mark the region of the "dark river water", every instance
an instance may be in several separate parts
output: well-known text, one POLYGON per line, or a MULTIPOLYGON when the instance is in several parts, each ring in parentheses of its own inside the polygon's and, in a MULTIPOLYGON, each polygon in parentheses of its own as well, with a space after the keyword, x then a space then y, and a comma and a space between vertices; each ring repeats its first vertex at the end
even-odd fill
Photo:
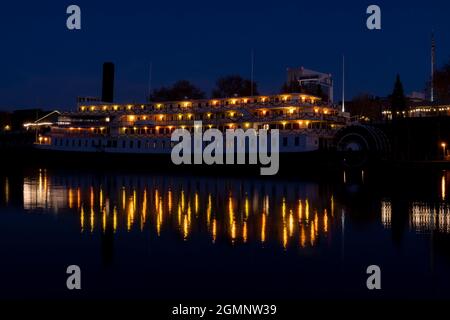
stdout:
POLYGON ((396 175, 373 174, 369 171, 339 172, 324 178, 305 177, 271 178, 227 176, 179 176, 131 173, 126 174, 29 168, 0 173, 0 298, 134 298, 165 299, 240 299, 393 298, 450 298, 450 172, 417 173, 413 171, 396 175), (81 269, 82 290, 69 292, 66 287, 66 267, 77 264, 81 269), (381 270, 381 290, 369 291, 366 286, 366 268, 377 264, 381 270))

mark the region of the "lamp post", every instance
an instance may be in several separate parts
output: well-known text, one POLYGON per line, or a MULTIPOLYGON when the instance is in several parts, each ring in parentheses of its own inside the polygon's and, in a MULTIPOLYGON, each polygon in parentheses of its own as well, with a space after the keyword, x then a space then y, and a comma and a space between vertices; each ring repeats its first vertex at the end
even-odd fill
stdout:
POLYGON ((443 143, 442 141, 441 146, 443 150, 443 154, 445 160, 446 157, 446 147, 447 145, 444 141, 443 143))

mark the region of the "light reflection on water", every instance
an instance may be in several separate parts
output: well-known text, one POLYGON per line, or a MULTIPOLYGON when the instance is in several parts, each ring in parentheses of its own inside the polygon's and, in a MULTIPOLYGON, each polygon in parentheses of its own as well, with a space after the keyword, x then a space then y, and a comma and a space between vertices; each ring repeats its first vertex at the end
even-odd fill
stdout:
MULTIPOLYGON (((184 240, 188 240, 192 232, 200 232, 207 231, 213 243, 220 237, 224 236, 234 243, 238 242, 257 241, 263 243, 269 238, 276 238, 285 249, 290 243, 302 247, 314 245, 318 237, 326 237, 334 227, 339 229, 345 220, 343 210, 336 214, 334 196, 332 192, 320 193, 318 185, 313 183, 290 184, 284 186, 267 182, 243 182, 213 179, 209 178, 193 180, 182 178, 116 176, 100 183, 92 177, 62 176, 49 177, 47 170, 39 169, 37 174, 24 177, 23 186, 23 206, 25 210, 31 211, 40 209, 55 213, 66 208, 74 210, 79 217, 80 232, 104 231, 111 227, 114 233, 120 230, 132 231, 137 230, 143 231, 147 226, 154 229, 159 236, 164 228, 177 229, 184 240)), ((441 203, 431 203, 411 200, 408 205, 409 215, 409 230, 417 232, 425 232, 435 230, 445 233, 450 233, 450 205, 445 202, 447 195, 447 173, 443 172, 440 182, 440 195, 441 203)), ((392 205, 390 199, 380 200, 381 212, 380 216, 382 225, 387 229, 391 228, 392 205)), ((4 178, 4 203, 9 204, 10 193, 9 179, 4 178)), ((361 182, 364 183, 364 171, 361 171, 361 182)), ((346 173, 342 172, 344 176, 343 183, 347 183, 346 173)))
MULTIPOLYGON (((437 206, 430 205, 422 202, 412 202, 409 207, 409 229, 418 233, 436 231, 444 233, 450 233, 450 206, 447 204, 441 204, 437 206)), ((392 207, 390 201, 382 201, 381 210, 382 223, 387 228, 391 228, 392 207)))
MULTIPOLYGON (((52 287, 60 294, 57 275, 66 264, 75 262, 86 266, 86 271, 92 278, 101 277, 109 283, 94 282, 87 296, 128 295, 132 292, 139 297, 171 297, 185 287, 191 288, 189 294, 208 298, 213 289, 227 297, 236 297, 236 288, 232 283, 252 283, 238 292, 244 296, 301 296, 308 297, 312 294, 322 297, 325 289, 333 297, 345 295, 355 297, 367 294, 360 279, 369 264, 380 264, 390 277, 383 292, 395 297, 402 295, 421 297, 433 291, 437 297, 450 297, 450 205, 448 201, 449 172, 423 177, 413 175, 375 180, 370 171, 336 173, 335 179, 316 180, 303 178, 275 179, 228 177, 163 176, 96 172, 77 172, 28 169, 24 172, 0 175, 0 241, 9 244, 0 248, 0 254, 6 263, 0 266, 0 272, 16 275, 6 282, 7 294, 14 290, 19 298, 32 282, 34 288, 42 288, 41 279, 53 279, 52 287), (36 271, 27 279, 15 270, 32 265, 36 271), (219 274, 212 282, 202 280, 210 271, 219 274), (115 290, 108 290, 110 282, 120 282, 115 290), (413 291, 409 284, 411 278, 417 285, 413 291)), ((32 294, 40 296, 40 291, 32 294)))
POLYGON ((74 176, 62 176, 50 177, 46 170, 39 170, 38 176, 25 176, 23 186, 23 206, 26 211, 41 210, 57 213, 67 208, 75 212, 79 219, 79 228, 82 233, 106 232, 109 228, 115 233, 123 231, 129 232, 153 230, 159 237, 164 230, 176 230, 184 240, 188 241, 193 232, 207 233, 214 244, 218 238, 225 238, 234 244, 238 243, 276 241, 284 248, 291 246, 306 247, 315 245, 319 238, 329 237, 334 227, 338 227, 341 217, 336 215, 333 195, 328 192, 320 196, 317 184, 305 184, 277 185, 267 182, 245 182, 209 179, 191 180, 183 178, 141 177, 117 176, 99 183, 74 176))
MULTIPOLYGON (((411 200, 408 204, 409 225, 409 229, 417 233, 421 233, 434 231, 438 231, 442 233, 450 234, 450 205, 445 202, 447 195, 447 172, 445 172, 441 175, 440 182, 440 202, 429 203, 429 202, 411 200)), ((385 200, 387 199, 381 201, 381 219, 382 223, 385 228, 391 228, 392 212, 392 205, 391 200, 385 200)))

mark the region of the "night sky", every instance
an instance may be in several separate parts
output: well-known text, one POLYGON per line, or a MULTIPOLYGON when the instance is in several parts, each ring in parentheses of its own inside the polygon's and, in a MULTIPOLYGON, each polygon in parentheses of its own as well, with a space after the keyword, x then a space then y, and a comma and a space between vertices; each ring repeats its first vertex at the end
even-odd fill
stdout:
POLYGON ((170 84, 177 80, 186 79, 199 86, 209 94, 217 78, 233 72, 250 78, 252 47, 255 53, 255 76, 260 92, 267 94, 278 92, 286 77, 286 68, 300 66, 333 74, 335 79, 335 99, 340 100, 342 53, 347 57, 347 94, 349 98, 363 92, 384 96, 391 92, 396 73, 400 73, 407 93, 423 89, 430 73, 430 32, 435 31, 438 65, 442 64, 450 59, 450 2, 429 0, 389 1, 285 1, 247 1, 243 0, 213 1, 142 1, 132 0, 116 2, 102 1, 4 1, 0 5, 0 110, 8 110, 34 107, 67 109, 75 107, 77 96, 101 96, 101 69, 103 61, 113 61, 116 65, 115 99, 120 102, 140 102, 145 100, 149 84, 149 64, 153 63, 152 87, 170 84), (366 7, 371 4, 380 5, 382 12, 382 31, 369 31, 366 27, 366 7), (66 9, 71 3, 81 6, 82 30, 72 32, 66 28, 66 9))

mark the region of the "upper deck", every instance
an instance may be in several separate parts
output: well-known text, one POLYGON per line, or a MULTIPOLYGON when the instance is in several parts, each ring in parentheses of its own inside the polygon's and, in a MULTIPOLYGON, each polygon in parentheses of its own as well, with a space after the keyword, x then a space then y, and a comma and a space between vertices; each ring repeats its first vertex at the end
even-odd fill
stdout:
POLYGON ((211 111, 221 109, 231 109, 237 107, 245 107, 251 109, 278 107, 285 105, 312 107, 322 105, 322 100, 318 97, 306 94, 296 93, 291 94, 269 95, 265 95, 249 97, 236 97, 217 99, 186 100, 176 101, 154 102, 142 104, 110 104, 106 103, 98 104, 82 104, 78 106, 77 111, 84 113, 95 114, 105 114, 103 113, 120 114, 129 112, 138 113, 154 111, 165 113, 182 112, 194 112, 211 111))

